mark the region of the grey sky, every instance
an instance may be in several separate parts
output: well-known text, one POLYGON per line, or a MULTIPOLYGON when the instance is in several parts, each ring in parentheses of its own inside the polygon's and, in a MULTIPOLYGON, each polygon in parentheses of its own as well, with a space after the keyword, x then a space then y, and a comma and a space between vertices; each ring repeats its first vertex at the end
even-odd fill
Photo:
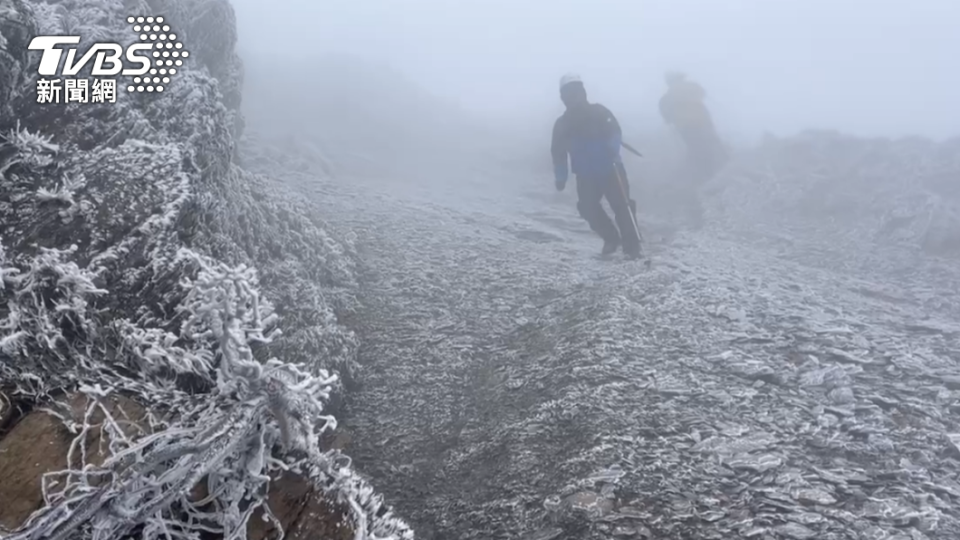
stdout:
POLYGON ((717 121, 739 131, 755 132, 765 128, 782 135, 804 128, 834 128, 857 134, 878 135, 921 134, 939 138, 960 133, 960 0, 627 0, 286 0, 282 2, 232 0, 239 16, 241 54, 252 50, 262 55, 290 55, 298 45, 314 50, 347 52, 391 64, 432 92, 478 112, 509 114, 524 110, 558 110, 557 80, 568 70, 583 75, 590 97, 633 119, 655 114, 665 69, 678 68, 706 86, 717 121))

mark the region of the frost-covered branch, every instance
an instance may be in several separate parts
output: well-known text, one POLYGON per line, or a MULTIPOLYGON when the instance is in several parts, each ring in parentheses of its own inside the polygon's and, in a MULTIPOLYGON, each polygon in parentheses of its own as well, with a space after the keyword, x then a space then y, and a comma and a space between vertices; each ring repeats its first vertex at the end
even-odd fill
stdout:
POLYGON ((21 164, 30 167, 42 168, 52 164, 55 156, 60 150, 59 145, 53 143, 51 137, 37 133, 33 133, 25 128, 21 128, 19 121, 15 128, 2 136, 6 144, 15 151, 15 157, 2 163, 0 170, 0 179, 4 176, 7 170, 14 165, 21 164))

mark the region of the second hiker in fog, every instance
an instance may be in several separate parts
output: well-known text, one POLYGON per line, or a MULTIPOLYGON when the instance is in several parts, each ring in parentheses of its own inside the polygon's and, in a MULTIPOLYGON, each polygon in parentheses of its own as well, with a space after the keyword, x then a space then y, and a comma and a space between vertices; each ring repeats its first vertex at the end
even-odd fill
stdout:
POLYGON ((602 255, 612 255, 621 245, 628 258, 637 258, 640 254, 640 240, 636 222, 636 203, 629 198, 629 185, 619 152, 622 141, 621 128, 612 113, 603 105, 588 102, 584 85, 577 75, 567 75, 560 80, 560 97, 566 107, 565 113, 559 117, 554 125, 551 148, 557 190, 564 190, 571 169, 576 177, 579 213, 604 241, 602 255), (616 226, 607 214, 600 203, 605 196, 615 215, 616 226))
POLYGON ((703 225, 703 208, 698 190, 722 168, 730 157, 718 135, 711 116, 705 104, 706 92, 701 85, 687 78, 685 74, 671 71, 664 74, 668 89, 659 102, 659 110, 665 122, 675 128, 683 140, 687 149, 686 165, 680 183, 690 191, 686 193, 687 205, 686 212, 695 228, 703 225))

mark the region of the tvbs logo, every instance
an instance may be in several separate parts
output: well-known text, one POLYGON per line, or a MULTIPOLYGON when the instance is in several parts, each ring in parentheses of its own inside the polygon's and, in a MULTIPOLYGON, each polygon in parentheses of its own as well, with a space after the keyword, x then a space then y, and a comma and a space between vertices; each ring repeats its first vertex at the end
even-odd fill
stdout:
MULTIPOLYGON (((38 82, 38 102, 60 102, 59 93, 61 88, 66 90, 66 101, 88 102, 88 97, 81 90, 95 87, 110 95, 108 101, 115 102, 116 80, 99 78, 119 76, 132 77, 132 83, 127 86, 127 92, 162 92, 188 56, 177 36, 161 17, 139 17, 131 16, 126 19, 141 41, 125 47, 117 43, 95 43, 79 56, 77 47, 81 40, 81 36, 38 36, 33 38, 27 48, 42 52, 38 72, 43 77, 38 82), (86 66, 91 66, 90 75, 94 78, 92 86, 87 79, 74 79, 86 66), (45 77, 68 77, 65 81, 45 77), (62 60, 66 50, 66 60, 62 60)), ((104 101, 103 95, 94 97, 93 101, 104 101)))
POLYGON ((41 76, 75 76, 94 58, 94 63, 90 74, 95 77, 114 76, 120 74, 127 76, 147 75, 151 65, 150 51, 154 49, 153 43, 138 43, 128 46, 125 52, 121 45, 114 43, 94 43, 77 62, 77 48, 67 48, 67 56, 62 72, 58 73, 63 51, 57 45, 76 45, 80 43, 81 36, 36 36, 27 47, 32 50, 42 50, 42 54, 38 72, 41 76), (121 56, 125 57, 127 61, 140 65, 136 68, 124 68, 121 56))

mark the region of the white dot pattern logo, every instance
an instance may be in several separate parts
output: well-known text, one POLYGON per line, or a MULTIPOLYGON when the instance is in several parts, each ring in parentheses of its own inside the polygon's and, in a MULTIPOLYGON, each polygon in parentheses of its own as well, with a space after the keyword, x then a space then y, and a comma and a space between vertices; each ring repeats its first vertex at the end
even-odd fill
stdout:
POLYGON ((173 66, 179 67, 183 65, 183 58, 189 57, 189 52, 183 49, 183 44, 177 40, 178 36, 174 33, 169 25, 164 23, 164 17, 129 16, 126 20, 132 27, 133 32, 137 33, 140 41, 152 44, 154 50, 151 55, 155 60, 156 67, 150 69, 148 75, 133 78, 133 84, 127 86, 127 92, 163 92, 166 85, 170 83, 170 77, 178 72, 173 66))

